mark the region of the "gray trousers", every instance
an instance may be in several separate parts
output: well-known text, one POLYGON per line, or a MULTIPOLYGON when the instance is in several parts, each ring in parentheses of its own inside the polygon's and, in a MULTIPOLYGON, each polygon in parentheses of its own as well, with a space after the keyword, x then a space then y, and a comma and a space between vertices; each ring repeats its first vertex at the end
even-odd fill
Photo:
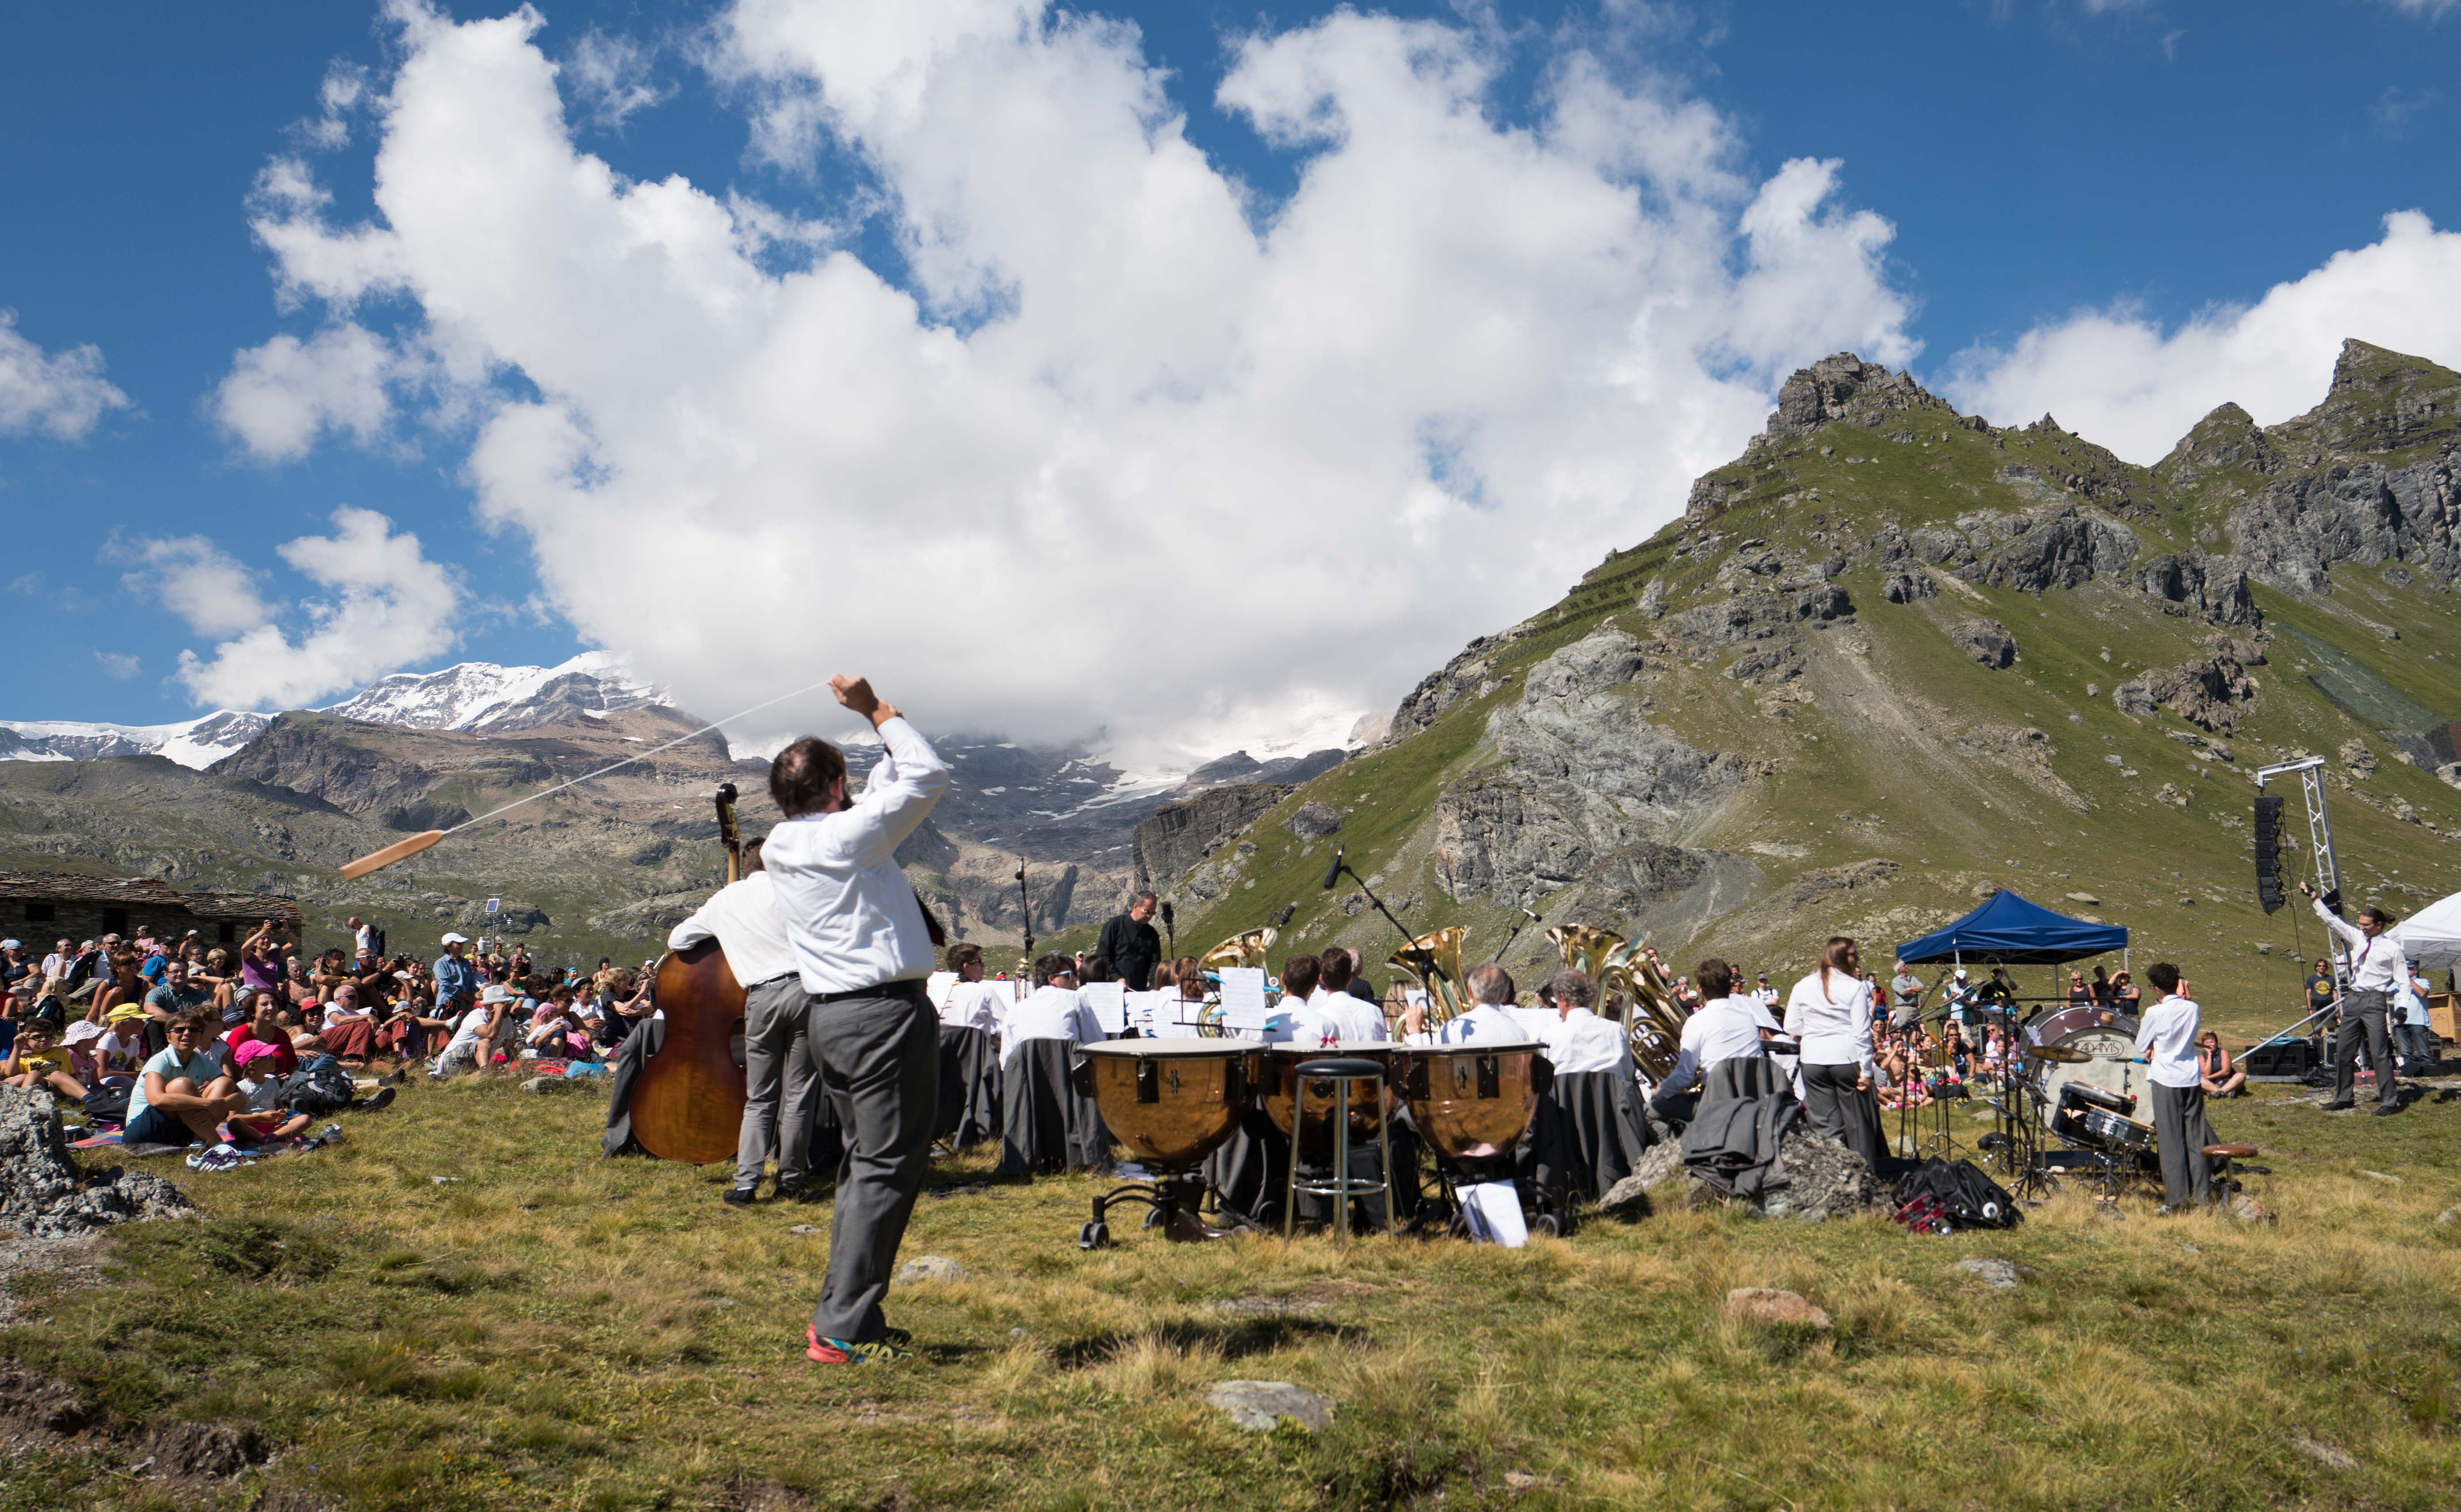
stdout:
POLYGON ((2341 1007, 2342 1022, 2337 1037, 2337 1071, 2335 1101, 2347 1102, 2353 1099, 2358 1049, 2364 1043, 2376 1077, 2379 1102, 2389 1106, 2399 1102, 2387 1021, 2388 995, 2381 991, 2346 991, 2341 1007))
POLYGON ((823 1337, 856 1343, 881 1341, 887 1333, 881 1306, 902 1239, 929 1164, 938 1095, 939 1020, 919 981, 899 985, 905 991, 827 1002, 802 996, 805 1056, 837 1113, 846 1139, 832 1210, 827 1274, 812 1318, 813 1330, 823 1337))
POLYGON ((1876 1100, 1872 1091, 1855 1088, 1862 1072, 1858 1065, 1816 1065, 1806 1063, 1800 1067, 1808 1123, 1816 1132, 1830 1136, 1863 1157, 1876 1173, 1880 1166, 1881 1138, 1876 1100))
POLYGON ((747 1191, 756 1187, 773 1150, 778 1158, 778 1185, 782 1191, 797 1187, 808 1178, 809 1149, 821 1085, 804 1047, 803 991, 799 975, 790 973, 754 986, 746 994, 744 1027, 747 1097, 740 1125, 736 1187, 747 1191))
POLYGON ((2192 1201, 2200 1204, 2212 1201, 2212 1163, 2202 1153, 2204 1146, 2216 1142, 2204 1114, 2205 1095, 2200 1085, 2179 1089, 2153 1082, 2150 1088, 2166 1203, 2175 1206, 2192 1201))

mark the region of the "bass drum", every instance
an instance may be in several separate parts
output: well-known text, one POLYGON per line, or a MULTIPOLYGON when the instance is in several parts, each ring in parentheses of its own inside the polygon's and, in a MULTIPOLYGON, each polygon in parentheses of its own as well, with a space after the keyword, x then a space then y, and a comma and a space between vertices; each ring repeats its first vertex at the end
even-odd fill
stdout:
POLYGON ((2042 1063, 2039 1084, 2041 1102, 2050 1132, 2072 1143, 2092 1143, 2068 1127, 2059 1116, 2063 1089, 2072 1082, 2094 1088, 2122 1103, 2122 1117, 2150 1123, 2151 1106, 2144 1066, 2137 1064, 2133 1034, 2114 1028, 2094 1027, 2076 1030, 2052 1042, 2059 1048, 2079 1052, 2090 1058, 2078 1063, 2042 1063))
POLYGON ((2065 1036, 2086 1029, 2105 1028, 2119 1029, 2131 1037, 2138 1024, 2132 1016, 2120 1014, 2110 1008, 2088 1004, 2065 1006, 2045 1010, 2027 1021, 2023 1028, 2026 1043, 2045 1046, 2062 1044, 2065 1036))

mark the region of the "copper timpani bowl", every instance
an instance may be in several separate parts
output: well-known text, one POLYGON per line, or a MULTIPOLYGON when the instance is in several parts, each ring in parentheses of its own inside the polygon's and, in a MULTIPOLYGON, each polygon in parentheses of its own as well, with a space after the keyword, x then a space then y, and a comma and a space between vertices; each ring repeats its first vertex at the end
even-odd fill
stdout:
MULTIPOLYGON (((1262 1104, 1274 1127, 1286 1137, 1292 1137, 1298 1084, 1295 1068, 1306 1061, 1337 1057, 1367 1059, 1387 1067, 1383 1087, 1361 1082, 1351 1085, 1348 1105, 1348 1134, 1352 1143, 1371 1142, 1392 1104, 1392 1065, 1397 1048, 1388 1042, 1353 1040, 1334 1045, 1281 1043, 1263 1046, 1262 1104)), ((1309 1094, 1310 1118, 1300 1145, 1312 1157, 1329 1157, 1332 1147, 1326 1127, 1331 1083, 1309 1094)))
POLYGON ((1258 1085, 1257 1047, 1230 1041, 1133 1039, 1081 1045, 1080 1087, 1093 1097, 1108 1131, 1142 1161, 1158 1166, 1192 1165, 1219 1148, 1234 1132, 1258 1085))
POLYGON ((1413 1047, 1406 1051, 1399 1083, 1419 1135, 1441 1157, 1458 1161, 1489 1159, 1511 1154, 1532 1118, 1541 1087, 1536 1064, 1544 1047, 1525 1044, 1413 1047))

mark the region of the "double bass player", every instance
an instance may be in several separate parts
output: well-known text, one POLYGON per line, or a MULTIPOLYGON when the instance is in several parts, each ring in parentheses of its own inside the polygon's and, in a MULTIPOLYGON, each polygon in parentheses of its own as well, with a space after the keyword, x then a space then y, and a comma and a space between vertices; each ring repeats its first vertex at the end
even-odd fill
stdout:
POLYGON ((925 820, 949 784, 950 772, 922 735, 863 679, 837 676, 829 684, 841 704, 871 721, 886 749, 860 797, 849 799, 844 753, 817 736, 801 737, 777 755, 768 777, 770 792, 785 818, 766 837, 764 860, 804 994, 799 1010, 808 1064, 837 1111, 847 1139, 832 1213, 827 1274, 807 1332, 807 1357, 822 1363, 884 1363, 907 1357, 908 1335, 887 1326, 881 1306, 900 1243, 928 1165, 938 1094, 938 1017, 924 990, 935 957, 922 904, 894 860, 894 851, 925 820))

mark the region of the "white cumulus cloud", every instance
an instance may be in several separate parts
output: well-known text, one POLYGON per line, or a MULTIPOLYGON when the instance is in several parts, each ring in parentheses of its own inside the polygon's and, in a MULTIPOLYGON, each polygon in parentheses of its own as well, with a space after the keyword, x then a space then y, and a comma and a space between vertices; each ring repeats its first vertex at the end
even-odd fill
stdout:
POLYGON ((2421 212, 2387 215, 2381 241, 2337 254, 2303 277, 2276 286, 2252 306, 2216 306, 2169 330, 2128 304, 2081 312, 2033 329, 2005 348, 1980 348, 1958 354, 1944 390, 1960 407, 2001 423, 2022 423, 2049 412, 2065 427, 2138 463, 2157 460, 2203 415, 2224 402, 2237 402, 2260 423, 2273 424, 2307 410, 2322 398, 2341 343, 2352 337, 2461 369, 2461 233, 2438 230, 2421 212))
POLYGON ((304 623, 295 637, 269 620, 217 645, 209 657, 183 650, 177 677, 200 704, 231 709, 297 708, 329 694, 355 688, 403 666, 439 655, 454 645, 461 590, 447 567, 427 560, 416 535, 395 532, 388 517, 371 510, 347 506, 333 513, 334 534, 297 538, 276 548, 286 564, 327 594, 303 604, 296 617, 304 623))
POLYGON ((67 442, 84 438, 106 412, 130 406, 126 394, 103 378, 104 360, 98 349, 89 343, 50 354, 16 330, 16 311, 0 308, 0 435, 45 435, 67 442))
POLYGON ((305 456, 326 429, 345 430, 364 443, 381 435, 394 409, 386 388, 395 362, 385 341, 358 325, 346 323, 319 330, 305 342, 285 333, 237 354, 231 370, 217 386, 214 408, 218 420, 260 461, 284 461, 305 456))
MULTIPOLYGON (((819 218, 886 214, 904 258, 902 286, 819 236, 781 272, 775 214, 675 178, 632 181, 574 145, 573 116, 599 104, 538 50, 536 11, 458 24, 398 0, 399 63, 376 103, 375 221, 342 226, 304 175, 263 185, 257 224, 284 291, 344 311, 381 292, 419 312, 395 345, 450 353, 472 430, 465 464, 483 519, 527 537, 546 597, 580 632, 716 713, 834 670, 867 671, 929 725, 1049 736, 1285 725, 1386 703, 1466 639, 1550 603, 1581 570, 1680 512, 1691 478, 1737 452, 1788 370, 1843 347, 1903 363, 1908 306, 1886 277, 1887 223, 1841 204, 1837 164, 1798 160, 1755 182, 1717 113, 1661 84, 1626 85, 1582 52, 1548 58, 1536 120, 1505 124, 1493 93, 1511 59, 1488 31, 1342 11, 1304 28, 1245 35, 1214 102, 1296 163, 1295 189, 1271 205, 1188 139, 1184 112, 1129 25, 1020 0, 942 0, 887 8, 742 0, 719 25, 711 65, 782 160, 853 159, 871 179, 819 218)), ((291 456, 332 419, 268 407, 264 455, 291 456)))
POLYGON ((104 546, 104 559, 130 564, 133 569, 121 575, 123 586, 137 599, 174 613, 198 634, 216 637, 235 634, 265 623, 268 613, 259 597, 253 572, 203 535, 165 538, 115 539, 104 546))

